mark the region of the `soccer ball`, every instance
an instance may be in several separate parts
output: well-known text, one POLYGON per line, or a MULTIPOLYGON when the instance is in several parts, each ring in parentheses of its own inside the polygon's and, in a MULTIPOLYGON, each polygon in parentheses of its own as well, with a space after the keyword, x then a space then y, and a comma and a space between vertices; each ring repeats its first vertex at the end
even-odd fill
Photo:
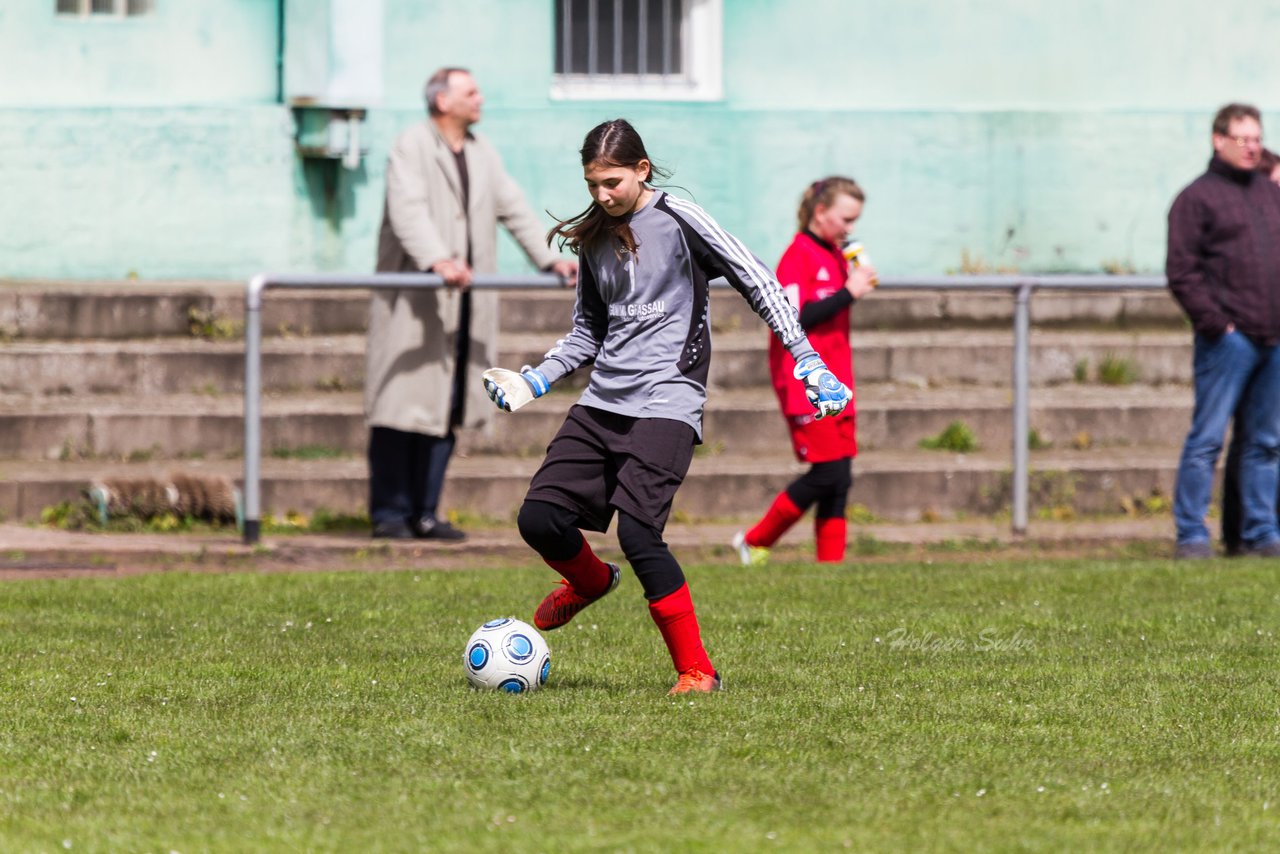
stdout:
POLYGON ((550 669, 550 652, 545 640, 532 626, 512 618, 501 618, 487 621, 472 634, 466 645, 463 658, 466 674, 473 687, 499 690, 510 693, 521 693, 535 690, 547 681, 550 669))

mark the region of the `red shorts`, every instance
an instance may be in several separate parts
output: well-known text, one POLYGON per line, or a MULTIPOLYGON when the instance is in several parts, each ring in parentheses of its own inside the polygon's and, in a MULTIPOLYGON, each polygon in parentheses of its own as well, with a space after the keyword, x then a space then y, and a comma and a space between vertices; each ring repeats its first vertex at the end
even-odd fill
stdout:
POLYGON ((786 416, 794 451, 798 460, 805 463, 817 463, 855 457, 857 453, 856 434, 856 416, 817 420, 812 415, 786 416))

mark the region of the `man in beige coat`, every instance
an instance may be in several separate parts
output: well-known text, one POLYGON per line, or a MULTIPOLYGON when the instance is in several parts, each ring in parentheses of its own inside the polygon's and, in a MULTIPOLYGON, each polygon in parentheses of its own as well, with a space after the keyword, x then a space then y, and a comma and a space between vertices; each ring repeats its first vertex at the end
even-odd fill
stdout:
POLYGON ((547 247, 544 229, 490 143, 469 129, 480 119, 483 97, 469 71, 443 67, 429 78, 424 92, 430 119, 406 130, 393 143, 387 165, 385 206, 379 238, 377 272, 434 272, 444 277, 447 288, 375 291, 371 301, 365 387, 366 422, 369 426, 370 512, 374 537, 404 539, 413 537, 458 540, 466 536, 436 514, 458 427, 484 427, 493 412, 479 375, 497 361, 497 294, 469 290, 473 272, 492 273, 497 268, 497 223, 503 224, 538 269, 554 271, 571 284, 577 276, 577 262, 562 259, 547 247))

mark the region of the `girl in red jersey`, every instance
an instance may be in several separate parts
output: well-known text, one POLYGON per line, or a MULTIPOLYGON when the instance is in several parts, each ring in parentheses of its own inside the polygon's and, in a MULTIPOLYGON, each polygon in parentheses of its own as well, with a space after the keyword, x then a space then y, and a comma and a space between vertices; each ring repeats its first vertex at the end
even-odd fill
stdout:
MULTIPOLYGON (((812 183, 804 192, 798 212, 798 232, 778 263, 777 276, 790 300, 798 308, 801 325, 815 350, 833 372, 852 392, 854 382, 850 334, 850 306, 874 288, 877 274, 869 264, 855 265, 852 271, 841 249, 862 211, 865 195, 851 178, 832 176, 812 183)), ((845 509, 852 482, 852 458, 857 454, 855 405, 851 402, 840 416, 818 420, 813 417, 813 408, 791 378, 795 360, 772 340, 768 357, 773 385, 790 432, 796 457, 811 468, 779 493, 762 519, 752 528, 735 536, 734 544, 744 565, 764 563, 770 548, 809 508, 815 506, 816 557, 819 562, 843 561, 846 547, 845 509)))

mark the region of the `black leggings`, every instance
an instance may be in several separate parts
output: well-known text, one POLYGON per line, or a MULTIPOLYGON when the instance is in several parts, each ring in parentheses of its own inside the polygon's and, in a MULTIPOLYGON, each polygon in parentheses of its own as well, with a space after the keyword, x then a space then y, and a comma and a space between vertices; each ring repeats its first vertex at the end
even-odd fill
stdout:
MULTIPOLYGON (((663 540, 660 532, 647 524, 619 510, 617 517, 617 536, 621 548, 641 584, 646 600, 656 601, 678 590, 685 582, 683 571, 663 540)), ((516 520, 522 538, 547 561, 566 561, 576 557, 583 547, 584 539, 578 527, 578 518, 576 512, 552 503, 529 499, 523 503, 516 520)))
POLYGON ((852 458, 847 457, 837 460, 813 464, 809 471, 791 483, 785 490, 789 498, 803 512, 816 503, 815 515, 818 519, 843 517, 846 510, 848 495, 853 483, 852 468, 852 458))

